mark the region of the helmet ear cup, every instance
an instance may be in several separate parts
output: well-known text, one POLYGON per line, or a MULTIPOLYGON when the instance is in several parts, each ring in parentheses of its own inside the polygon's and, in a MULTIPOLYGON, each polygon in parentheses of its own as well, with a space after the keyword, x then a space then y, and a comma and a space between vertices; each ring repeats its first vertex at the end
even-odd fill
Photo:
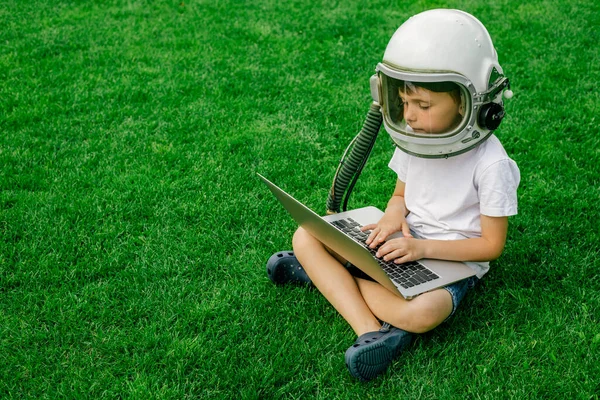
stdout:
POLYGON ((483 105, 480 109, 477 120, 480 127, 482 127, 491 131, 497 129, 505 115, 504 108, 502 104, 492 102, 483 105))

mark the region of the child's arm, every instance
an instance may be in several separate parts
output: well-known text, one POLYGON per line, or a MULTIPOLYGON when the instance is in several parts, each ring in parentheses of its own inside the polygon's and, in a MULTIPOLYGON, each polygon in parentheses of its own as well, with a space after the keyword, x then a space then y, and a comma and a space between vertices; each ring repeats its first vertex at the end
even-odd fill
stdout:
POLYGON ((411 238, 401 238, 389 240, 378 249, 377 256, 382 257, 386 260, 394 259, 399 263, 426 258, 441 259, 459 261, 490 261, 499 257, 504 249, 508 226, 508 217, 492 217, 481 215, 481 237, 459 240, 422 240, 411 238))
POLYGON ((389 201, 383 217, 375 224, 370 224, 360 228, 364 231, 371 230, 370 234, 365 243, 373 248, 384 242, 390 234, 401 231, 405 237, 411 237, 409 226, 405 218, 408 213, 404 199, 405 183, 398 179, 393 195, 389 201))

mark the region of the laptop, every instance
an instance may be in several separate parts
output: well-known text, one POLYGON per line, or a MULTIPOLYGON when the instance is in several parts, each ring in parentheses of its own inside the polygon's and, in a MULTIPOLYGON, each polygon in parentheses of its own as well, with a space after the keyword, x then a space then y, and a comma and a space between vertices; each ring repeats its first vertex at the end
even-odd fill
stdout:
MULTIPOLYGON (((375 256, 376 250, 368 247, 365 243, 368 233, 360 231, 360 227, 379 221, 384 213, 377 208, 371 206, 343 212, 322 217, 292 197, 262 175, 257 174, 286 209, 297 223, 331 250, 358 268, 393 293, 406 299, 411 299, 421 294, 450 284, 475 275, 474 271, 464 263, 444 260, 426 259, 400 264, 385 261, 375 256)), ((389 238, 402 237, 402 233, 396 233, 389 238)))

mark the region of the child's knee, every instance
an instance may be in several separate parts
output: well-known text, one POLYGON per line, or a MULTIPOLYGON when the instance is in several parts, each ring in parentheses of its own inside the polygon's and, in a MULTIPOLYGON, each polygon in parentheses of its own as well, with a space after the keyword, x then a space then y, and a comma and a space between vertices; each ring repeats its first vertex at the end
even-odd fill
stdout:
POLYGON ((316 240, 313 236, 300 226, 294 234, 292 240, 292 245, 295 252, 301 252, 306 249, 310 249, 314 244, 316 240))
POLYGON ((428 293, 428 299, 413 299, 414 303, 410 304, 405 311, 399 318, 403 320, 401 324, 407 328, 404 329, 414 333, 425 333, 435 328, 445 321, 452 311, 452 301, 451 297, 447 291, 443 290, 428 293), (416 300, 426 300, 416 302, 416 300))
POLYGON ((445 320, 447 316, 440 316, 436 313, 434 314, 421 314, 413 318, 411 322, 411 327, 410 331, 416 333, 424 333, 432 330, 439 325, 445 320))

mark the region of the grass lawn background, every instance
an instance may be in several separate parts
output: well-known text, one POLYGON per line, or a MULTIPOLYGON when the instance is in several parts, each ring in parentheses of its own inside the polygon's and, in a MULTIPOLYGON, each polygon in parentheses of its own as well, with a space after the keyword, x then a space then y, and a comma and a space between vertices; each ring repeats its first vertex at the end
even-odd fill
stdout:
MULTIPOLYGON (((382 398, 563 398, 596 399, 600 396, 600 286, 599 282, 600 140, 598 136, 600 5, 593 1, 345 1, 21 1, 0 0, 0 398, 382 398), (436 7, 458 8, 476 15, 489 29, 516 97, 506 102, 508 115, 496 133, 521 170, 519 215, 512 218, 505 253, 451 321, 422 336, 383 376, 365 385, 349 377, 342 355, 355 338, 351 330, 315 290, 271 285, 263 266, 273 252, 289 248, 295 225, 254 174, 260 171, 314 209, 324 213, 327 191, 343 150, 362 125, 370 102, 368 81, 394 30, 412 14, 436 7)), ((384 208, 396 180, 386 166, 394 147, 384 130, 350 201, 350 208, 372 205, 384 208)))

